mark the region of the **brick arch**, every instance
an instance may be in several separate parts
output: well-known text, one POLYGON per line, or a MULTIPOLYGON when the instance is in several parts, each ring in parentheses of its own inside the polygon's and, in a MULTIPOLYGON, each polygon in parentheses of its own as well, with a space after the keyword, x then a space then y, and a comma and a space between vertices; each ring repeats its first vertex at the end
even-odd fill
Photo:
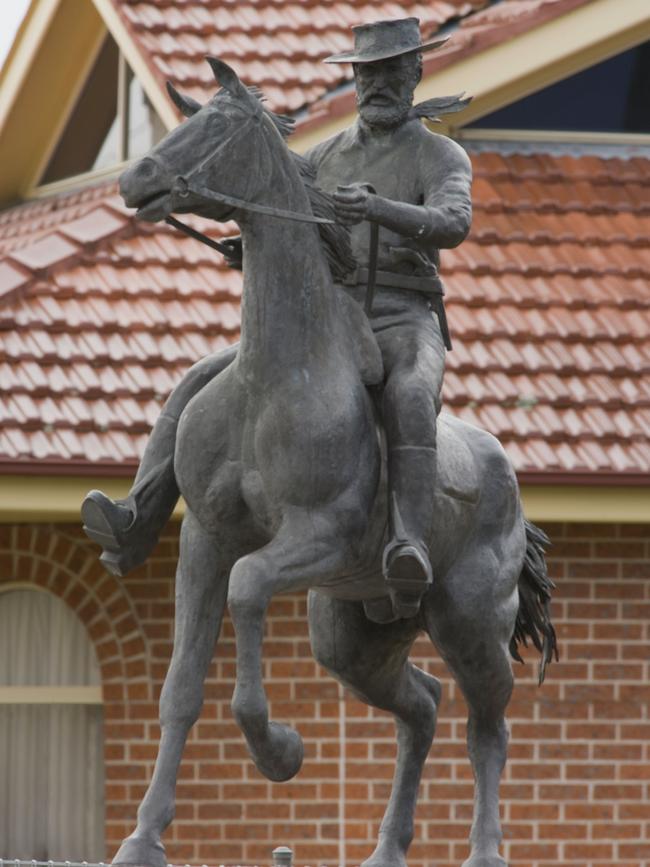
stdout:
POLYGON ((145 634, 123 584, 99 565, 96 553, 72 528, 61 529, 51 525, 23 525, 3 529, 0 535, 0 583, 18 581, 25 586, 33 585, 49 591, 66 603, 84 624, 97 656, 105 701, 127 703, 132 690, 127 687, 135 682, 140 688, 134 691, 141 698, 150 698, 149 654, 145 634))

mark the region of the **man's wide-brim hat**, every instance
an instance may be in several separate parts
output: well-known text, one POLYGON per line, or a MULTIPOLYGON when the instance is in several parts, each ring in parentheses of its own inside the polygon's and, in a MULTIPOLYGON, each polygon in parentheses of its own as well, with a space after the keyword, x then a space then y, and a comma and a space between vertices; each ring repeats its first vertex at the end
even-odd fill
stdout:
POLYGON ((368 24, 354 26, 354 49, 325 58, 325 63, 371 63, 412 53, 432 50, 444 44, 446 39, 422 43, 418 17, 409 18, 381 21, 368 24))

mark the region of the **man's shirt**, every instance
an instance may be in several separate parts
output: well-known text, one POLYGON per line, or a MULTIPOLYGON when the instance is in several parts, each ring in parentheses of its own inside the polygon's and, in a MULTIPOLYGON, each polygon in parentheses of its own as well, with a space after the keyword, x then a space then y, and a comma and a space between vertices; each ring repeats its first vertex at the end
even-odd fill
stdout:
MULTIPOLYGON (((406 274, 426 274, 427 264, 437 267, 439 247, 455 246, 466 236, 471 220, 471 171, 466 153, 451 139, 429 132, 419 119, 411 119, 389 134, 374 134, 359 122, 310 149, 305 156, 316 169, 316 184, 329 193, 335 192, 338 185, 357 183, 371 183, 378 195, 385 198, 422 207, 422 232, 415 238, 404 237, 385 227, 380 227, 380 246, 378 267, 382 270, 406 274), (423 256, 423 262, 396 247, 415 251, 423 256)), ((351 241, 354 254, 360 266, 368 265, 369 223, 364 221, 351 228, 351 241)))

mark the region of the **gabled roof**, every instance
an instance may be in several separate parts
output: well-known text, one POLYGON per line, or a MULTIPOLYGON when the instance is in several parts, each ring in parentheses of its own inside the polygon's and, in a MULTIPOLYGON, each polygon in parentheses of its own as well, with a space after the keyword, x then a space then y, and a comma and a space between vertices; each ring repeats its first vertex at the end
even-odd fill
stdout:
MULTIPOLYGON (((650 481, 650 259, 647 246, 650 224, 650 159, 504 153, 496 145, 473 152, 475 219, 470 239, 442 256, 454 350, 449 356, 444 394, 445 408, 501 437, 523 481, 638 484, 650 481)), ((163 227, 134 223, 111 180, 17 205, 0 214, 0 473, 131 475, 166 394, 194 361, 238 338, 240 275, 223 267, 216 253, 163 227)), ((422 18, 424 34, 460 24, 450 46, 426 59, 437 75, 423 84, 423 95, 492 46, 498 75, 491 84, 495 104, 513 92, 498 56, 510 52, 515 35, 555 26, 586 10, 611 8, 611 0, 454 0, 396 4, 383 0, 321 2, 190 0, 183 1, 93 0, 150 95, 160 99, 163 80, 169 76, 182 90, 204 101, 215 89, 202 55, 213 52, 232 62, 245 78, 262 86, 275 109, 307 108, 304 125, 317 137, 331 130, 332 119, 351 110, 352 91, 318 58, 350 45, 349 25, 364 20, 412 14, 422 18)), ((641 3, 631 0, 613 46, 638 41, 631 14, 644 15, 641 3)), ((194 220, 205 231, 215 235, 233 230, 194 220)), ((99 21, 88 19, 87 26, 100 38, 99 21)))
MULTIPOLYGON (((650 479, 650 254, 646 245, 650 223, 650 161, 488 153, 474 153, 474 226, 470 238, 458 248, 442 253, 454 350, 448 357, 444 395, 446 409, 498 435, 523 479, 552 475, 571 482, 586 477, 633 482, 650 479)), ((8 394, 0 403, 0 471, 83 472, 93 468, 117 474, 131 474, 164 398, 191 363, 238 337, 240 274, 224 268, 213 251, 164 227, 138 225, 126 214, 112 183, 89 191, 23 205, 0 224, 0 336, 0 376, 8 394)), ((203 230, 232 232, 197 220, 203 230)))
POLYGON ((350 26, 366 21, 414 15, 420 18, 422 33, 432 33, 489 5, 490 0, 432 0, 428 2, 377 0, 318 2, 291 0, 221 2, 217 0, 190 0, 181 4, 113 0, 127 26, 162 83, 167 79, 184 92, 204 103, 214 92, 214 78, 204 60, 205 54, 212 54, 234 65, 243 79, 262 88, 273 110, 293 113, 311 106, 350 77, 350 67, 321 63, 326 55, 347 49, 351 42, 350 26))
POLYGON ((440 34, 454 36, 442 49, 425 56, 421 98, 466 90, 474 96, 472 103, 449 121, 457 128, 523 96, 650 38, 650 10, 646 0, 513 0, 434 0, 396 3, 391 0, 237 0, 76 0, 33 0, 14 47, 0 73, 0 151, 4 170, 0 175, 0 202, 10 202, 31 193, 40 179, 107 33, 111 34, 161 120, 171 129, 181 117, 166 97, 166 79, 203 102, 213 94, 215 85, 204 57, 212 52, 233 63, 246 82, 263 88, 273 109, 297 114, 299 134, 295 145, 299 151, 346 125, 355 109, 350 67, 320 63, 324 56, 351 44, 350 25, 364 21, 407 15, 419 16, 424 37, 440 34))

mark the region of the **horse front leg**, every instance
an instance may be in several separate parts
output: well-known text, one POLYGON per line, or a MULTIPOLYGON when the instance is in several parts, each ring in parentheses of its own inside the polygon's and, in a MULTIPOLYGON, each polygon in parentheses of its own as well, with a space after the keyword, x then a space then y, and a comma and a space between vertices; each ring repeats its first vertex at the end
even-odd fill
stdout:
POLYGON ((199 717, 203 702, 203 684, 219 632, 225 606, 228 571, 214 538, 205 532, 188 511, 183 521, 176 581, 176 609, 173 653, 160 698, 160 714, 161 736, 158 754, 151 782, 138 811, 137 827, 131 836, 125 839, 113 860, 113 864, 135 864, 147 867, 166 867, 167 861, 160 837, 174 817, 176 783, 179 766, 189 730, 199 717))
POLYGON ((337 534, 314 538, 314 526, 319 523, 331 527, 330 522, 314 520, 313 515, 303 515, 286 522, 277 535, 267 546, 240 559, 232 569, 229 585, 228 604, 236 635, 237 659, 236 684, 232 701, 233 715, 246 739, 250 753, 259 771, 271 781, 285 781, 293 777, 300 769, 303 757, 303 745, 299 734, 289 726, 269 720, 268 705, 262 677, 262 646, 265 615, 272 597, 278 593, 302 589, 318 583, 319 579, 337 572, 351 559, 345 539, 337 534))

